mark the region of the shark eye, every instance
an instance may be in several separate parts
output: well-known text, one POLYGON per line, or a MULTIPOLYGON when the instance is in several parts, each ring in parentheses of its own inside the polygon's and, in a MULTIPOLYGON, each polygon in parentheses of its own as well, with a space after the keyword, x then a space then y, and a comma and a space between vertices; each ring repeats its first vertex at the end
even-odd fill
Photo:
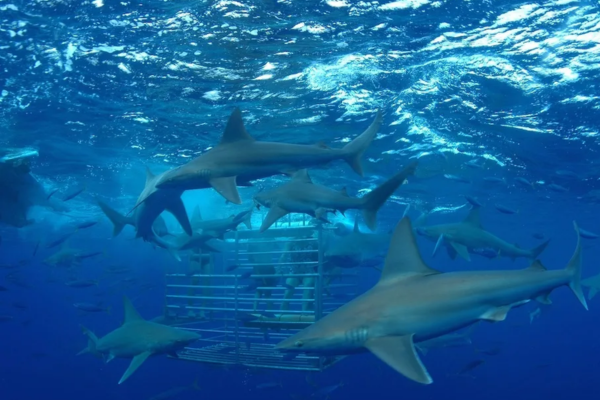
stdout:
POLYGON ((297 347, 301 347, 303 346, 303 342, 301 341, 297 341, 293 344, 297 347))

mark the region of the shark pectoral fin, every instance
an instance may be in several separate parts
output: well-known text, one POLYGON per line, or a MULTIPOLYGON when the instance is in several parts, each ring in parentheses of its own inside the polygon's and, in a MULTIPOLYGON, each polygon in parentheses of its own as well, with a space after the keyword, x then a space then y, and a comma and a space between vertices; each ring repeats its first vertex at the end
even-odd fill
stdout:
POLYGON ((145 352, 140 354, 134 357, 131 362, 129 366, 118 383, 119 384, 123 383, 126 380, 137 370, 150 355, 152 355, 152 352, 148 351, 145 352))
POLYGON ((177 220, 180 224, 186 233, 190 236, 192 236, 193 232, 184 204, 180 197, 172 201, 166 206, 166 210, 170 212, 177 220))
POLYGON ((588 299, 590 300, 598 293, 599 289, 596 287, 590 287, 589 291, 588 292, 588 299))
POLYGON ((413 334, 402 336, 393 336, 370 339, 366 342, 365 347, 387 364, 398 372, 410 379, 423 384, 431 384, 433 381, 416 352, 413 342, 413 334))
POLYGON ((273 224, 278 220, 289 213, 289 212, 282 208, 278 206, 271 207, 260 228, 260 232, 264 232, 273 224))
POLYGON ((228 201, 235 204, 240 204, 242 203, 236 184, 236 177, 223 177, 221 178, 214 178, 209 180, 209 184, 220 194, 228 201))
POLYGON ((434 250, 432 254, 432 257, 435 257, 440 246, 444 241, 444 236, 442 233, 438 239, 434 248, 434 250))
POLYGON ((455 251, 459 255, 463 258, 468 261, 471 261, 469 253, 467 247, 461 244, 454 242, 450 241, 450 244, 455 251))
POLYGON ((542 304, 549 305, 553 304, 552 303, 551 299, 549 297, 551 293, 552 292, 547 292, 535 298, 535 300, 542 304))
POLYGON ((420 345, 415 345, 415 348, 423 355, 427 355, 427 354, 429 350, 425 347, 419 346, 420 345))
POLYGON ((490 310, 483 314, 480 318, 481 319, 487 320, 495 322, 504 321, 506 318, 508 313, 511 309, 511 306, 502 306, 500 307, 494 308, 490 310))

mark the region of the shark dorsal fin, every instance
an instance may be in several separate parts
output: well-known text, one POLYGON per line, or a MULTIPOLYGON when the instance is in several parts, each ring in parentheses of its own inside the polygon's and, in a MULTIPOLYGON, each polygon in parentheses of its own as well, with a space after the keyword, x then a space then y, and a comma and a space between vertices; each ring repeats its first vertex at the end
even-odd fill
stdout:
POLYGON ((244 126, 241 111, 239 108, 235 108, 230 117, 229 118, 228 122, 223 134, 220 144, 234 143, 239 141, 254 140, 247 132, 244 126))
POLYGON ((404 217, 397 225, 393 234, 389 250, 386 258, 384 268, 379 282, 384 282, 406 274, 422 274, 426 275, 439 273, 439 272, 427 266, 423 261, 417 246, 411 223, 408 217, 404 217))
POLYGON ((546 271, 547 269, 541 262, 540 260, 535 260, 528 268, 528 269, 533 270, 546 271))
POLYGON ((353 231, 355 233, 360 233, 358 222, 358 221, 356 218, 355 221, 353 231))
POLYGON ((123 324, 125 324, 136 321, 142 321, 144 320, 137 311, 127 296, 123 296, 124 310, 124 319, 123 324))
POLYGON ((309 183, 313 183, 307 169, 301 169, 303 170, 299 170, 293 174, 292 179, 292 180, 296 181, 309 183))
POLYGON ((155 176, 151 171, 149 167, 146 167, 146 185, 148 185, 148 184, 155 176))
POLYGON ((463 224, 467 224, 480 228, 482 228, 480 216, 480 208, 478 207, 473 207, 470 211, 466 218, 463 220, 463 224))

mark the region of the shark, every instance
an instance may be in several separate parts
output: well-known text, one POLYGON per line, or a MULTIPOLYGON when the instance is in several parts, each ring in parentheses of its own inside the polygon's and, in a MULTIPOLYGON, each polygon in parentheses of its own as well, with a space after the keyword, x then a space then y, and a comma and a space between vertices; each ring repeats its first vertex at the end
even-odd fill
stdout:
POLYGON ((279 219, 290 213, 303 213, 326 221, 326 213, 338 211, 343 213, 347 210, 352 209, 362 210, 364 220, 368 228, 374 231, 377 225, 377 212, 398 187, 404 183, 409 176, 413 175, 417 165, 415 161, 361 198, 353 198, 349 196, 345 188, 340 191, 321 185, 314 184, 307 170, 301 170, 295 173, 289 182, 275 189, 259 192, 253 198, 258 207, 263 206, 270 209, 260 228, 260 232, 264 232, 279 219))
POLYGON ((236 107, 230 116, 220 142, 217 146, 187 163, 164 173, 158 178, 154 187, 147 187, 139 198, 134 209, 156 193, 168 189, 179 191, 208 188, 213 188, 228 201, 235 204, 242 204, 237 185, 248 185, 254 180, 281 174, 288 174, 304 168, 326 165, 336 160, 345 160, 355 172, 362 176, 361 157, 376 136, 382 121, 382 113, 378 112, 373 122, 364 132, 342 148, 334 149, 323 144, 309 145, 259 141, 250 136, 244 126, 241 110, 236 107))
POLYGON ((56 267, 61 267, 70 268, 74 267, 79 266, 84 259, 90 258, 102 254, 102 252, 83 253, 81 250, 74 249, 70 247, 68 241, 65 241, 62 245, 59 251, 50 256, 43 260, 43 263, 49 266, 56 267))
POLYGON ((462 222, 429 226, 421 226, 417 228, 417 233, 437 242, 432 255, 436 255, 441 246, 445 246, 450 257, 455 260, 457 254, 466 260, 471 261, 469 253, 475 249, 490 249, 497 252, 498 257, 505 256, 514 260, 519 257, 523 257, 536 260, 547 246, 549 239, 533 249, 524 249, 509 243, 501 239, 484 229, 481 223, 480 212, 480 207, 473 207, 467 216, 462 222))
MULTIPOLYGON (((135 209, 133 215, 122 215, 103 202, 98 200, 98 204, 103 212, 114 225, 113 236, 117 236, 127 224, 134 227, 136 231, 136 238, 141 238, 145 241, 156 242, 156 237, 162 237, 169 234, 164 221, 159 215, 165 210, 169 211, 177 220, 188 235, 192 236, 193 232, 185 207, 181 198, 182 191, 167 190, 159 192, 155 192, 147 197, 146 201, 139 207, 135 209)), ((146 180, 144 189, 139 197, 146 196, 146 192, 152 192, 161 175, 156 175, 151 172, 149 168, 146 168, 146 180)))
POLYGON ((144 320, 137 311, 128 298, 124 296, 124 320, 122 325, 99 339, 92 331, 82 326, 82 331, 88 338, 88 346, 77 354, 79 355, 88 353, 105 358, 106 364, 116 357, 121 358, 131 358, 132 361, 118 383, 122 384, 141 366, 148 357, 158 354, 170 354, 176 357, 176 352, 199 339, 200 335, 194 332, 175 328, 170 326, 144 320))
POLYGON ((240 224, 244 224, 248 229, 252 229, 251 219, 254 206, 249 210, 244 211, 226 218, 210 220, 203 220, 199 207, 196 205, 191 221, 192 230, 195 232, 200 230, 204 233, 209 234, 215 237, 222 238, 227 232, 237 230, 237 228, 240 224))
MULTIPOLYGON (((130 217, 120 213, 112 208, 102 201, 98 200, 97 202, 102 211, 113 224, 113 237, 117 236, 121 233, 125 226, 129 225, 133 227, 137 230, 137 222, 140 218, 140 215, 143 210, 142 208, 137 209, 134 215, 130 217)), ((162 237, 170 235, 164 220, 160 215, 155 220, 152 226, 152 230, 156 236, 162 237)))
POLYGON ((451 333, 480 321, 504 321, 511 309, 535 300, 546 304, 550 303, 549 295, 554 289, 567 285, 587 311, 587 305, 580 283, 582 258, 581 240, 577 226, 574 222, 577 239, 576 248, 565 269, 547 270, 538 259, 527 268, 519 270, 440 272, 425 264, 418 249, 410 219, 406 217, 399 221, 394 231, 381 276, 377 284, 365 293, 334 311, 303 330, 277 344, 276 349, 285 352, 300 352, 312 354, 348 355, 368 350, 399 373, 416 382, 429 385, 433 380, 416 351, 414 344, 451 333))
POLYGON ((351 233, 344 236, 330 235, 326 243, 324 254, 325 262, 334 264, 343 268, 352 268, 367 264, 370 266, 375 262, 379 265, 383 265, 383 260, 391 237, 391 233, 367 233, 361 232, 359 228, 358 219, 355 219, 354 227, 351 233))

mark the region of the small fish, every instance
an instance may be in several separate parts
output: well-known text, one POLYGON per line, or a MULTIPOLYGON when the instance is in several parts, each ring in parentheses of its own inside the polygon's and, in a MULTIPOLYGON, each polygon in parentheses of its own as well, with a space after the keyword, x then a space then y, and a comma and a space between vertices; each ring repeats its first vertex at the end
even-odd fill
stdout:
POLYGON ((63 243, 68 239, 74 234, 74 232, 70 232, 49 243, 46 247, 47 249, 53 248, 63 243))
POLYGON ((230 272, 236 270, 238 267, 238 265, 231 265, 226 268, 227 273, 228 272, 230 272))
POLYGON ((595 239, 599 237, 598 235, 592 232, 583 230, 580 229, 580 236, 587 239, 595 239))
POLYGON ((63 202, 69 201, 70 200, 76 197, 80 194, 85 190, 85 187, 82 188, 77 190, 67 195, 63 198, 63 202))
POLYGON ((49 194, 46 199, 47 200, 49 200, 54 194, 58 192, 58 189, 56 189, 51 192, 49 194))
POLYGON ((196 391, 200 390, 198 383, 198 379, 196 379, 191 386, 187 386, 175 387, 171 389, 164 392, 158 394, 150 398, 149 400, 163 400, 170 399, 180 394, 189 390, 196 390, 196 391))
POLYGON ((34 248, 32 256, 35 256, 36 255, 39 248, 40 244, 41 241, 38 240, 34 248))
POLYGON ((463 375, 471 371, 485 363, 485 359, 478 359, 469 363, 462 368, 457 374, 458 376, 463 375))
POLYGON ((86 221, 76 226, 76 228, 77 230, 84 229, 91 227, 97 224, 99 222, 97 221, 86 221))
POLYGON ((279 382, 265 382, 267 383, 258 384, 256 387, 256 389, 260 390, 276 388, 277 387, 282 387, 282 384, 279 382))
POLYGON ((577 179, 579 179, 579 176, 575 173, 571 171, 567 170, 558 170, 554 173, 559 176, 577 179))
POLYGON ((481 207, 481 203, 476 199, 472 197, 467 195, 465 198, 469 203, 475 207, 481 207))
POLYGON ((505 214, 515 214, 519 212, 517 211, 500 204, 496 204, 494 205, 497 210, 505 214))
POLYGON ((244 290, 251 291, 251 290, 255 290, 259 285, 260 284, 256 281, 253 282, 245 287, 244 290))
POLYGON ((534 184, 525 178, 521 177, 518 177, 514 180, 524 186, 532 188, 534 188, 534 184))
POLYGON ((88 253, 80 255, 77 256, 78 259, 84 259, 94 257, 98 255, 105 253, 103 252, 91 252, 93 253, 88 253))
POLYGON ((568 192, 568 189, 560 185, 552 183, 552 184, 547 185, 549 186, 547 187, 553 191, 562 193, 567 192, 568 192))
POLYGON ((443 176, 447 179, 462 183, 471 183, 471 181, 467 179, 456 175, 450 174, 444 174, 443 176))
POLYGON ((536 233, 538 232, 534 233, 533 232, 532 237, 534 237, 536 239, 541 240, 545 238, 544 234, 540 233, 536 233))
POLYGON ((489 349, 476 349, 476 352, 487 355, 496 355, 500 354, 501 350, 501 348, 499 347, 493 347, 489 349))
POLYGON ((504 178, 492 177, 485 177, 484 176, 483 181, 487 183, 492 183, 497 184, 495 183, 500 183, 504 184, 505 183, 505 179, 504 178))
POLYGON ((312 396, 317 398, 322 397, 327 397, 333 392, 344 385, 344 384, 345 383, 341 382, 339 384, 326 386, 321 388, 318 390, 314 392, 312 396))
POLYGON ((25 303, 24 302, 14 301, 13 303, 12 301, 12 306, 18 309, 27 309, 28 307, 29 306, 25 303))
POLYGON ((470 160, 469 162, 465 163, 465 166, 476 169, 480 169, 483 168, 483 165, 478 163, 478 161, 476 160, 470 160))
POLYGON ((103 312, 110 313, 110 307, 106 308, 101 307, 101 306, 89 303, 74 303, 73 306, 78 309, 87 312, 103 312))
POLYGON ((98 285, 98 281, 94 280, 72 280, 74 281, 69 281, 65 282, 65 285, 75 288, 85 288, 89 287, 96 286, 98 285))
POLYGON ((298 353, 288 352, 289 353, 284 353, 282 360, 287 361, 291 361, 295 359, 298 355, 298 353))

